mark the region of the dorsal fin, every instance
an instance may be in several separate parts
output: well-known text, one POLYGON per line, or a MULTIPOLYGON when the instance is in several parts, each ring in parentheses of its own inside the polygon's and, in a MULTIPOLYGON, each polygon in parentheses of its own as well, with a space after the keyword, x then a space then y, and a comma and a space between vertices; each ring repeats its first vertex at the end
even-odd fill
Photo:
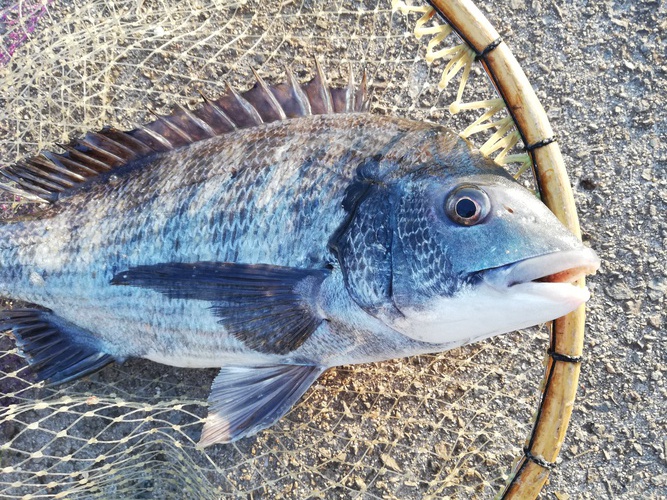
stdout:
POLYGON ((204 97, 201 105, 193 111, 178 105, 167 117, 158 115, 156 120, 127 132, 107 127, 97 132, 89 132, 82 138, 60 146, 64 152, 41 151, 38 155, 1 169, 0 176, 14 184, 0 183, 0 189, 34 201, 54 202, 61 192, 75 187, 100 174, 160 152, 164 152, 239 129, 253 127, 261 124, 303 116, 368 111, 365 71, 360 86, 356 88, 353 72, 349 69, 348 84, 344 87, 329 87, 322 69, 316 60, 316 76, 306 84, 299 84, 290 69, 286 69, 286 82, 270 86, 255 72, 256 84, 249 90, 240 94, 229 85, 227 92, 215 101, 204 97))

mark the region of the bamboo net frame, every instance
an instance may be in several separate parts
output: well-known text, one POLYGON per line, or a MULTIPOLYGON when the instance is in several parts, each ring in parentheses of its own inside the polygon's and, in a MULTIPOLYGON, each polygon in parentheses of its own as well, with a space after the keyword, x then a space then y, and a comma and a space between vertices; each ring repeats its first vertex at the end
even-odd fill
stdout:
MULTIPOLYGON (((404 9, 423 13, 416 30, 417 35, 436 35, 429 47, 431 58, 442 56, 452 58, 445 69, 441 85, 446 85, 455 73, 465 66, 457 98, 450 109, 455 113, 461 109, 461 99, 472 57, 481 63, 503 102, 487 101, 489 110, 461 134, 466 137, 483 128, 494 126, 498 131, 481 149, 486 155, 502 147, 503 151, 495 159, 500 163, 515 161, 525 164, 519 172, 531 167, 542 200, 567 227, 581 239, 581 235, 572 191, 560 150, 545 112, 520 65, 498 33, 478 8, 470 0, 428 0, 430 6, 411 8, 402 3, 404 9), (466 55, 463 47, 448 49, 441 54, 433 51, 433 47, 452 31, 455 31, 471 51, 466 55), (518 138, 510 132, 514 125, 529 157, 518 155, 510 159, 506 154, 517 142, 518 138), (423 28, 424 23, 436 13, 446 24, 442 27, 423 28), (483 125, 504 107, 512 119, 483 125)), ((522 455, 517 460, 505 488, 498 494, 498 498, 536 498, 546 482, 563 444, 574 405, 582 355, 586 308, 582 306, 575 311, 552 322, 541 394, 532 431, 526 440, 522 455)), ((584 286, 583 278, 577 285, 584 286)))

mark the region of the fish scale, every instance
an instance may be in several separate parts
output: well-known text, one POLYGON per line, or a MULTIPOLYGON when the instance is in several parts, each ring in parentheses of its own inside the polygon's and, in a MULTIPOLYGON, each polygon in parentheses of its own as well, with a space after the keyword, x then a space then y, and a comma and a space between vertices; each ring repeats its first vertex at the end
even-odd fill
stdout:
POLYGON ((449 282, 439 278, 441 271, 448 275, 452 273, 447 268, 449 260, 445 252, 438 252, 436 248, 432 247, 437 237, 431 233, 430 225, 426 214, 412 211, 414 204, 410 198, 404 198, 401 207, 402 216, 397 222, 397 228, 399 239, 403 244, 403 252, 407 254, 416 254, 426 256, 423 260, 417 261, 411 260, 409 268, 406 273, 410 279, 431 293, 435 292, 443 294, 450 294, 456 285, 456 277, 449 282))
POLYGON ((285 83, 270 86, 260 79, 249 92, 232 91, 193 110, 182 108, 127 133, 107 128, 66 145, 63 153, 46 153, 0 170, 13 184, 0 184, 3 190, 49 204, 36 214, 0 224, 0 295, 29 303, 27 308, 0 312, 0 329, 9 330, 37 376, 51 383, 64 383, 131 356, 182 367, 221 367, 209 395, 210 409, 200 442, 202 446, 233 441, 257 433, 282 417, 324 370, 330 367, 440 351, 561 316, 586 301, 588 292, 567 282, 597 269, 600 260, 557 221, 539 200, 453 132, 437 125, 366 113, 365 77, 357 90, 352 75, 344 88, 329 87, 319 66, 314 80, 300 86, 289 72, 285 83))

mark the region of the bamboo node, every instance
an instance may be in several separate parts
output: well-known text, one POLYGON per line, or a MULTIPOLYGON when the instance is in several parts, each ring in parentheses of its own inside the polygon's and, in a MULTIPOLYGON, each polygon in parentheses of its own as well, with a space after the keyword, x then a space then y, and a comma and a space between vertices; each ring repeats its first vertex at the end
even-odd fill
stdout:
POLYGON ((546 138, 529 145, 525 146, 524 149, 526 151, 532 151, 539 148, 543 147, 554 142, 556 142, 556 138, 552 136, 553 137, 546 138))
POLYGON ((581 363, 583 359, 582 356, 572 356, 556 352, 550 349, 546 353, 555 361, 559 361, 573 363, 581 363))
POLYGON ((539 466, 544 468, 548 470, 552 470, 556 468, 557 464, 554 462, 550 462, 545 459, 541 456, 535 455, 526 447, 524 447, 523 452, 527 459, 539 466))
POLYGON ((503 41, 501 37, 499 37, 496 39, 484 48, 477 56, 478 59, 483 59, 492 51, 499 46, 502 42, 503 41))

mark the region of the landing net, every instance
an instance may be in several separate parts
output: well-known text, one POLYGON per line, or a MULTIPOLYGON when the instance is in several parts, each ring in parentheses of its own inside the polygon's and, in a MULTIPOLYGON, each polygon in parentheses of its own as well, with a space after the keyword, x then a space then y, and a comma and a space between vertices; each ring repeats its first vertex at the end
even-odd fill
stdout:
MULTIPOLYGON (((51 389, 36 383, 8 337, 0 337, 0 498, 398 498, 488 498, 501 490, 532 426, 531 415, 537 405, 548 334, 544 327, 515 333, 438 355, 332 369, 319 379, 295 408, 273 428, 231 445, 217 445, 202 451, 194 448, 207 412, 206 396, 216 371, 178 369, 136 359, 109 368, 82 380, 51 389)), ((213 96, 223 93, 226 81, 241 90, 252 86, 252 67, 269 82, 280 82, 286 64, 303 80, 311 78, 316 57, 332 81, 342 83, 350 65, 358 74, 365 68, 373 94, 371 112, 439 122, 457 130, 531 186, 530 163, 512 121, 471 50, 426 8, 385 0, 345 1, 86 0, 71 2, 25 0, 0 9, 0 157, 6 164, 108 124, 127 129, 153 119, 151 111, 167 114, 175 103, 194 107, 201 99, 198 92, 213 96)), ((30 203, 4 195, 0 209, 6 218, 33 209, 30 203)))

